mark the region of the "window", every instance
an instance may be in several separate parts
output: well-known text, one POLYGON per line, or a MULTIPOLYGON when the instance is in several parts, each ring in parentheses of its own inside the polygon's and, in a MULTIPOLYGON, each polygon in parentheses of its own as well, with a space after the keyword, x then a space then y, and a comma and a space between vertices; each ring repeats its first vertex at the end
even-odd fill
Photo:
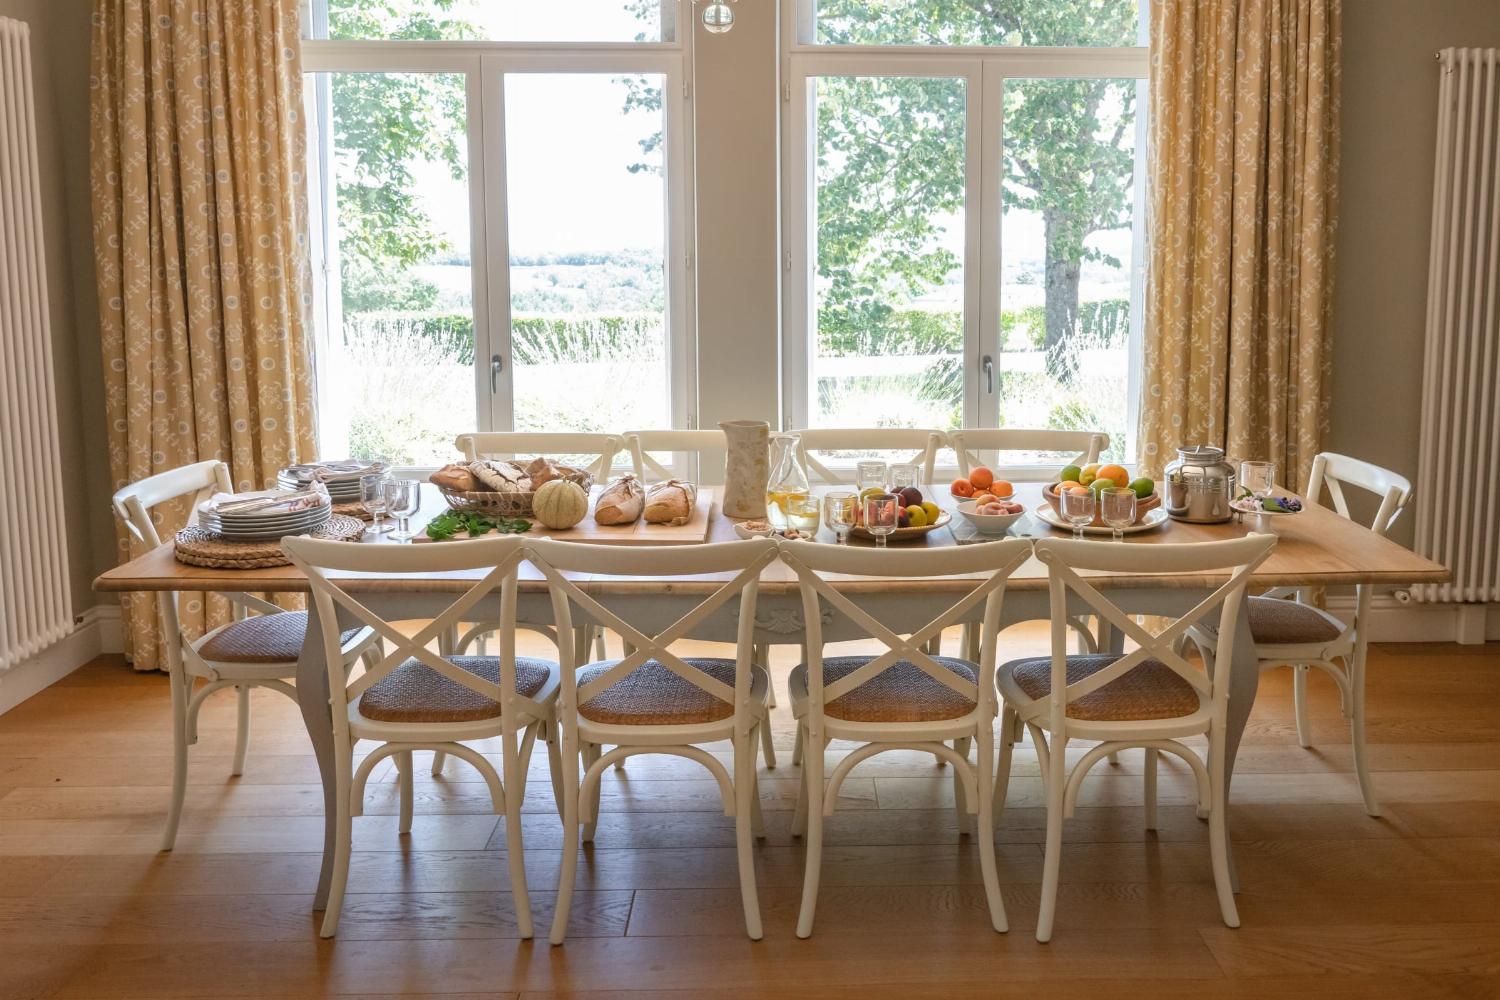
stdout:
POLYGON ((682 47, 659 39, 677 37, 678 7, 653 0, 588 0, 563 18, 553 6, 467 0, 314 0, 304 52, 310 120, 315 126, 309 175, 313 179, 321 452, 385 457, 403 466, 432 466, 452 459, 454 436, 466 430, 624 430, 684 426, 693 406, 691 292, 686 279, 690 196, 682 47), (449 42, 508 33, 506 42, 449 42))
POLYGON ((1111 435, 1111 458, 1132 458, 1139 375, 1146 53, 1136 0, 1023 0, 981 5, 955 0, 787 0, 786 176, 785 391, 791 423, 815 426, 989 426, 1103 430, 1111 435))

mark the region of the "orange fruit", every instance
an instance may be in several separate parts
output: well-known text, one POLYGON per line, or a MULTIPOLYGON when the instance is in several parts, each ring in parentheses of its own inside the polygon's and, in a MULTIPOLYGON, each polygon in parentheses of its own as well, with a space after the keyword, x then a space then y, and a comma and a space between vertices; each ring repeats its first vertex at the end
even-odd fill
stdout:
POLYGON ((1014 489, 1010 482, 1002 480, 995 480, 990 487, 990 492, 998 498, 1004 499, 1013 495, 1014 489))
POLYGON ((973 485, 969 479, 961 478, 956 478, 951 485, 951 490, 952 494, 962 497, 971 497, 974 493, 974 489, 973 485))
POLYGON ((1062 489, 1058 492, 1085 493, 1089 492, 1089 488, 1080 483, 1072 482, 1062 484, 1062 489))
POLYGON ((989 488, 995 479, 993 472, 988 468, 981 466, 973 468, 968 477, 970 483, 977 490, 984 490, 989 488))
POLYGON ((1100 467, 1097 473, 1097 478, 1112 480, 1117 487, 1123 488, 1128 487, 1130 480, 1129 472, 1121 466, 1114 463, 1100 467))

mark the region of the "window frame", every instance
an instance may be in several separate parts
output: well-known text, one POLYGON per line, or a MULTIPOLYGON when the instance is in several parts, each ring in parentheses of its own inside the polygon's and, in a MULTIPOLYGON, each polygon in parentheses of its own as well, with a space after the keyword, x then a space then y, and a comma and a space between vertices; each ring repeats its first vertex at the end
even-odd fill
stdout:
MULTIPOLYGON (((1136 124, 1137 162, 1134 181, 1136 220, 1133 230, 1131 327, 1128 344, 1126 464, 1134 463, 1140 398, 1146 214, 1145 82, 1149 75, 1149 50, 1145 44, 1131 47, 1059 47, 900 45, 837 45, 813 42, 816 0, 781 0, 781 87, 783 331, 781 386, 783 427, 811 426, 815 307, 813 280, 816 262, 815 107, 815 76, 957 76, 970 81, 967 119, 964 257, 964 427, 998 427, 1002 355, 1000 333, 1003 198, 1004 88, 1008 80, 1055 78, 1135 79, 1144 82, 1136 124), (994 359, 994 391, 985 391, 984 356, 994 359)), ((1018 476, 1050 475, 1054 467, 1008 465, 1018 476)))
MULTIPOLYGON (((663 78, 663 153, 666 217, 664 221, 665 330, 671 430, 693 427, 698 403, 696 321, 693 116, 691 106, 691 3, 678 6, 673 42, 535 42, 303 39, 301 58, 309 117, 309 148, 315 152, 309 171, 312 229, 312 268, 321 275, 314 287, 314 361, 320 397, 331 398, 333 372, 317 359, 332 357, 332 335, 342 325, 337 247, 329 238, 335 222, 334 183, 329 157, 332 142, 331 102, 324 74, 348 72, 460 74, 465 79, 471 271, 475 353, 475 428, 478 432, 514 429, 514 395, 505 147, 505 77, 517 73, 660 74, 663 78), (490 357, 502 357, 500 376, 492 382, 490 357)), ((322 0, 313 0, 310 16, 314 32, 327 32, 322 0)))

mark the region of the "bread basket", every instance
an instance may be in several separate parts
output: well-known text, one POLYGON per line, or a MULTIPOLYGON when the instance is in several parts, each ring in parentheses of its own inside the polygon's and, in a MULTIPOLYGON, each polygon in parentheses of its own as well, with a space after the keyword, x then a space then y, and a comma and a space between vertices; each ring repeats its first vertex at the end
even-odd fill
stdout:
MULTIPOLYGON (((1162 497, 1160 492, 1156 491, 1149 497, 1137 500, 1137 513, 1136 524, 1140 524, 1144 516, 1150 511, 1162 505, 1162 497)), ((1059 483, 1053 482, 1043 488, 1043 497, 1059 517, 1063 516, 1057 490, 1059 483)), ((1101 516, 1097 511, 1098 502, 1096 498, 1096 513, 1094 519, 1090 524, 1094 527, 1107 527, 1101 516)))
MULTIPOLYGON (((495 517, 534 517, 533 503, 535 491, 496 492, 492 491, 459 491, 438 486, 439 490, 449 507, 456 511, 469 512, 495 517)), ((594 484, 593 476, 588 470, 558 465, 560 478, 576 484, 587 493, 594 484)))

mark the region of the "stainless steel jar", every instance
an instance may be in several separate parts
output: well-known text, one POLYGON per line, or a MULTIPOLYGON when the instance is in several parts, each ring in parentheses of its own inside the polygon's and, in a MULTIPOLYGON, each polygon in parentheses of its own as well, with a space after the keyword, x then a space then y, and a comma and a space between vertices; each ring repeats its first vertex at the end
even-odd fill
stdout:
POLYGON ((1233 513, 1229 505, 1235 494, 1236 476, 1233 467, 1225 462, 1223 449, 1207 445, 1178 448, 1178 458, 1165 468, 1167 509, 1169 516, 1178 520, 1195 523, 1218 523, 1230 520, 1233 513))

